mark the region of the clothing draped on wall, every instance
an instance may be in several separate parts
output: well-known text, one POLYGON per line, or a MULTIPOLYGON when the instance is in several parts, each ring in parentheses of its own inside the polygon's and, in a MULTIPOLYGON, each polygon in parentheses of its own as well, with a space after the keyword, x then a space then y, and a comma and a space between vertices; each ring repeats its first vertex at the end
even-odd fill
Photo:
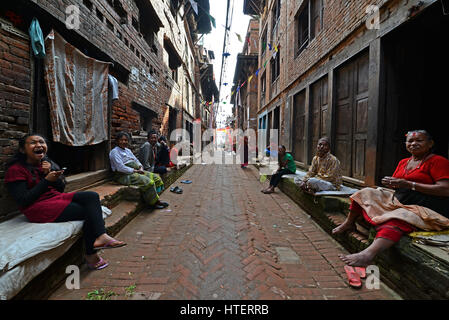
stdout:
POLYGON ((45 61, 45 77, 49 102, 53 141, 72 146, 82 146, 98 144, 108 139, 108 71, 110 63, 101 61, 88 57, 66 41, 53 29, 45 39, 46 56, 45 61))

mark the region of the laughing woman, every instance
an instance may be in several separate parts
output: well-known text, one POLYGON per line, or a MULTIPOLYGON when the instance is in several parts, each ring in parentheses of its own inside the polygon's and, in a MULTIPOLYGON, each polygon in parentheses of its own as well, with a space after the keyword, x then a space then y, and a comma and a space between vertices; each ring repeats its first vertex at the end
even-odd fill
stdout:
POLYGON ((136 186, 140 189, 144 200, 146 204, 157 209, 162 209, 168 206, 168 203, 159 200, 159 194, 163 189, 164 185, 162 180, 158 174, 152 172, 144 171, 142 165, 132 152, 127 146, 130 140, 129 135, 125 132, 121 132, 117 134, 116 139, 117 146, 110 152, 110 158, 111 168, 114 173, 114 180, 120 184, 136 186))
POLYGON ((7 188, 19 206, 20 211, 25 215, 30 222, 41 223, 76 221, 83 221, 83 236, 85 244, 87 265, 91 269, 103 269, 109 264, 95 252, 100 249, 113 248, 124 246, 124 242, 115 239, 106 234, 99 196, 96 192, 80 192, 64 193, 65 182, 61 168, 46 156, 48 148, 45 139, 39 134, 26 134, 19 142, 19 150, 12 160, 7 164, 8 168, 4 179, 7 188))
POLYGON ((355 221, 361 215, 367 222, 376 227, 377 233, 374 241, 369 247, 358 253, 340 257, 345 262, 351 266, 366 266, 370 264, 378 253, 390 247, 395 243, 399 241, 402 235, 413 231, 417 228, 429 231, 438 231, 449 228, 449 160, 443 157, 432 153, 433 141, 429 133, 423 129, 407 132, 405 146, 411 157, 400 161, 392 177, 384 177, 381 183, 390 189, 395 189, 394 193, 387 189, 364 188, 351 196, 350 212, 346 220, 339 226, 332 231, 335 235, 355 228, 355 221))

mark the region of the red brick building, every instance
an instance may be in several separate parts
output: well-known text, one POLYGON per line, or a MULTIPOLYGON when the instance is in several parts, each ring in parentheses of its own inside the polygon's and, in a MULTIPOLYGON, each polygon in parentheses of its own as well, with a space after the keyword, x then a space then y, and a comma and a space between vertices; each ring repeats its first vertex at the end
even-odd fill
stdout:
POLYGON ((232 95, 231 102, 234 104, 233 113, 235 117, 235 123, 236 127, 245 130, 249 127, 257 132, 257 77, 255 73, 258 67, 258 53, 259 21, 255 19, 251 19, 249 23, 247 32, 244 41, 245 41, 242 53, 238 54, 234 76, 234 86, 233 91, 240 87, 236 94, 232 95))
POLYGON ((449 70, 449 62, 445 48, 448 36, 449 16, 445 14, 442 1, 422 1, 392 0, 388 1, 272 0, 244 0, 244 14, 260 15, 259 44, 268 44, 259 46, 258 112, 259 128, 280 128, 279 142, 287 146, 300 166, 307 168, 313 156, 317 140, 322 136, 330 136, 332 143, 332 151, 341 161, 346 181, 360 186, 378 184, 383 176, 392 174, 399 160, 407 156, 404 144, 404 134, 410 129, 426 129, 432 134, 436 143, 435 153, 448 157, 449 137, 445 118, 441 116, 447 105, 444 82, 437 78, 436 74, 446 75, 449 70))
MULTIPOLYGON (((49 155, 61 165, 69 168, 69 174, 93 172, 98 173, 99 178, 107 174, 109 166, 108 153, 114 145, 113 139, 118 131, 127 131, 133 135, 133 150, 146 139, 147 133, 151 128, 170 138, 170 133, 177 128, 185 128, 191 132, 194 120, 209 116, 210 110, 203 111, 200 102, 211 95, 210 88, 202 83, 201 73, 204 58, 201 52, 205 50, 195 44, 199 34, 207 33, 212 29, 208 14, 209 0, 197 1, 201 8, 196 15, 189 2, 174 0, 165 1, 133 0, 48 0, 44 1, 26 0, 4 0, 0 10, 0 180, 4 177, 5 163, 17 149, 17 141, 24 133, 34 132, 47 136, 49 143, 49 155), (119 99, 108 102, 108 140, 95 145, 75 147, 52 142, 52 128, 50 124, 49 105, 44 75, 44 59, 36 59, 31 50, 28 29, 34 16, 38 19, 44 38, 53 30, 86 56, 110 63, 109 74, 118 79, 119 99), (67 29, 66 21, 73 12, 68 9, 73 4, 79 11, 79 29, 67 29)), ((6 192, 1 182, 0 217, 12 208, 3 205, 6 198, 6 192)), ((178 140, 182 137, 172 137, 178 140)))

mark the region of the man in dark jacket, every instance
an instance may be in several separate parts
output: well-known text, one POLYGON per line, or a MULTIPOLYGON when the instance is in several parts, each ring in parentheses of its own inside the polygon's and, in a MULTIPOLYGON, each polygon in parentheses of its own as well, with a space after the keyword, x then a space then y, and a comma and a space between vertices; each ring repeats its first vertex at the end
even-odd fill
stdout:
POLYGON ((140 147, 138 159, 142 164, 145 171, 147 171, 161 174, 165 174, 167 171, 166 167, 156 166, 158 162, 159 154, 160 154, 161 146, 158 142, 157 134, 153 129, 147 134, 148 141, 146 142, 140 147))

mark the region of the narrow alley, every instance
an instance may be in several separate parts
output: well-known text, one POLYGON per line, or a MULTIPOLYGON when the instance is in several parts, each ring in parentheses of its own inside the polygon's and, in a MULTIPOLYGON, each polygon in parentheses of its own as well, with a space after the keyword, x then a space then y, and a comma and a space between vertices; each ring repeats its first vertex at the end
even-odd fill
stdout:
POLYGON ((69 290, 63 285, 49 299, 87 299, 89 292, 102 289, 115 294, 111 299, 199 299, 203 300, 270 299, 300 300, 309 299, 398 299, 396 295, 382 284, 380 290, 369 290, 365 287, 358 290, 349 287, 343 267, 344 263, 338 258, 338 254, 346 251, 317 225, 310 217, 282 192, 266 195, 260 192, 263 186, 259 181, 259 173, 253 166, 243 169, 236 165, 195 165, 173 184, 183 188, 183 194, 176 194, 166 190, 160 197, 171 204, 167 209, 142 212, 116 236, 129 244, 125 247, 104 251, 102 256, 111 263, 106 269, 95 271, 81 270, 81 285, 79 290, 69 290), (193 184, 181 184, 180 180, 191 179, 193 184))

